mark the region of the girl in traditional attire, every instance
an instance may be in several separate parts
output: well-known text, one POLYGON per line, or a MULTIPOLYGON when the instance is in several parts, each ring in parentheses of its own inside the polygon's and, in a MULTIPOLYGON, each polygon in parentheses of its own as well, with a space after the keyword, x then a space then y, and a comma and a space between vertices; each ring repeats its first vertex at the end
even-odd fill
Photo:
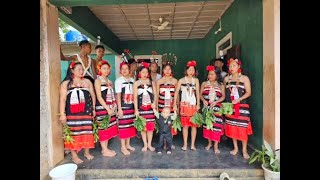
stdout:
POLYGON ((229 68, 229 75, 225 77, 224 82, 226 89, 226 102, 232 102, 234 109, 233 115, 225 115, 225 124, 226 122, 225 130, 226 136, 232 138, 233 142, 234 149, 229 152, 233 155, 236 155, 238 151, 238 146, 237 142, 238 140, 242 141, 242 150, 243 156, 246 160, 250 157, 247 151, 247 147, 248 135, 253 134, 250 119, 249 105, 247 101, 251 94, 251 86, 249 78, 241 73, 241 60, 232 58, 228 60, 227 64, 229 68))
POLYGON ((224 134, 224 130, 223 117, 222 115, 218 113, 220 109, 221 105, 221 102, 223 102, 225 98, 225 88, 222 82, 221 73, 220 75, 221 70, 217 67, 208 65, 206 69, 208 72, 207 78, 208 80, 202 83, 200 91, 200 97, 202 101, 205 108, 208 108, 213 109, 214 114, 215 118, 215 123, 213 123, 213 130, 207 129, 206 125, 204 123, 203 128, 203 137, 207 139, 208 139, 208 145, 204 149, 209 150, 212 145, 212 141, 214 141, 214 153, 216 154, 220 153, 218 146, 218 144, 220 141, 221 136, 224 134))
POLYGON ((197 61, 193 60, 187 63, 187 66, 185 72, 185 77, 181 78, 178 82, 174 97, 174 110, 178 110, 177 104, 179 96, 179 91, 181 90, 180 113, 181 124, 183 127, 183 145, 181 149, 185 152, 187 148, 188 132, 189 127, 191 127, 191 150, 196 150, 195 143, 196 136, 197 132, 197 128, 198 126, 194 124, 190 121, 192 116, 200 109, 199 85, 199 81, 196 77, 197 73, 196 66, 196 62, 197 61))
POLYGON ((124 155, 128 155, 131 153, 128 150, 134 151, 136 149, 130 145, 130 138, 135 137, 137 133, 136 129, 133 124, 134 122, 135 116, 136 118, 135 113, 133 97, 133 86, 134 80, 130 75, 130 65, 126 62, 122 62, 120 65, 120 73, 122 76, 116 79, 115 84, 115 88, 118 107, 118 122, 119 138, 121 142, 121 151, 124 155))
POLYGON ((135 113, 136 117, 141 116, 146 119, 146 129, 143 131, 141 133, 142 138, 144 146, 143 145, 142 151, 147 151, 148 148, 151 152, 155 150, 155 148, 151 146, 153 136, 153 132, 155 128, 155 116, 153 110, 151 106, 154 102, 154 94, 155 86, 153 82, 151 81, 150 77, 149 64, 145 62, 142 62, 140 67, 138 69, 138 79, 134 84, 134 101, 135 113))
POLYGON ((118 132, 116 117, 117 105, 113 88, 113 83, 107 78, 110 74, 111 68, 110 64, 106 61, 102 59, 97 66, 99 73, 99 77, 95 81, 95 89, 97 97, 96 112, 96 118, 98 125, 98 133, 99 139, 102 149, 102 155, 112 157, 116 155, 116 152, 108 148, 108 143, 111 138, 117 136, 118 132), (109 114, 110 118, 108 127, 102 127, 103 122, 104 118, 109 114))
POLYGON ((72 159, 73 163, 79 164, 83 162, 83 160, 79 158, 77 153, 83 148, 84 150, 84 155, 89 161, 95 157, 90 154, 89 149, 95 147, 94 143, 93 126, 93 118, 95 115, 95 95, 93 86, 91 82, 87 79, 83 77, 83 67, 80 62, 71 62, 68 69, 66 77, 61 84, 60 91, 60 121, 70 127, 71 135, 73 142, 67 141, 64 142, 65 149, 71 151, 72 159))

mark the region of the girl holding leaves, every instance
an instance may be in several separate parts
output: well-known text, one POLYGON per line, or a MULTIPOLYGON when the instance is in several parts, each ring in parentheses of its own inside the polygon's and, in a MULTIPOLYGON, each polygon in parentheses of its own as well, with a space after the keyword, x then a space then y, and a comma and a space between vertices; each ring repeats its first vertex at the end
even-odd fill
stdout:
POLYGON ((229 75, 225 77, 224 82, 226 89, 226 102, 233 104, 233 113, 230 115, 225 115, 226 124, 225 129, 226 136, 230 137, 233 141, 234 149, 230 153, 235 156, 238 152, 238 146, 237 142, 238 140, 242 141, 242 151, 244 159, 249 159, 250 155, 247 153, 247 147, 248 135, 253 134, 250 119, 249 105, 246 99, 251 96, 251 86, 249 78, 241 73, 242 72, 241 67, 241 61, 238 59, 230 58, 227 63, 229 70, 229 75))
POLYGON ((134 101, 135 113, 136 117, 142 116, 145 120, 146 118, 146 123, 145 130, 142 130, 141 133, 142 138, 144 146, 143 145, 142 151, 147 151, 148 148, 151 152, 155 150, 155 148, 151 146, 153 136, 153 132, 155 128, 155 116, 153 110, 151 106, 154 102, 154 94, 155 86, 153 82, 151 81, 150 77, 149 64, 145 62, 142 62, 140 67, 138 69, 138 79, 134 84, 133 88, 134 96, 134 101))
POLYGON ((188 130, 190 126, 191 128, 191 150, 196 150, 195 145, 195 141, 196 137, 197 129, 198 126, 190 121, 192 116, 200 109, 199 85, 199 81, 196 77, 197 73, 196 66, 196 60, 188 61, 185 72, 185 77, 181 78, 178 82, 174 97, 174 104, 173 106, 175 111, 179 110, 178 109, 177 104, 179 97, 178 98, 180 89, 181 91, 180 111, 181 119, 181 124, 183 127, 183 146, 181 149, 185 152, 187 148, 188 130))
POLYGON ((98 125, 98 132, 100 144, 102 148, 102 155, 105 156, 112 157, 116 155, 116 152, 108 148, 108 141, 113 137, 117 136, 118 132, 117 124, 116 119, 116 115, 117 105, 113 88, 112 82, 108 78, 112 69, 110 65, 107 61, 103 60, 98 63, 97 68, 99 71, 99 77, 95 81, 95 90, 97 97, 96 113, 97 117, 96 118, 98 125))
POLYGON ((120 64, 120 73, 122 76, 116 79, 115 84, 115 88, 118 107, 118 120, 119 138, 121 142, 121 152, 125 155, 130 155, 130 151, 134 151, 136 149, 130 145, 130 138, 135 137, 137 133, 136 129, 134 126, 135 112, 133 100, 133 86, 134 80, 130 75, 130 65, 126 62, 125 61, 120 64))
POLYGON ((220 141, 220 137, 224 134, 224 130, 223 119, 222 114, 218 113, 220 109, 221 105, 221 102, 223 102, 225 98, 225 88, 223 84, 222 85, 221 71, 220 69, 214 66, 207 66, 206 70, 208 71, 207 80, 208 78, 208 80, 202 83, 200 91, 200 97, 203 103, 204 107, 208 110, 212 110, 213 112, 215 123, 213 123, 213 126, 211 130, 208 125, 204 124, 203 125, 203 137, 207 139, 208 139, 208 145, 204 149, 209 150, 212 145, 212 141, 214 141, 214 153, 216 154, 220 153, 218 146, 218 144, 220 141))
POLYGON ((84 147, 84 155, 89 161, 95 157, 90 154, 89 149, 95 147, 94 143, 93 126, 93 118, 95 115, 95 95, 93 86, 89 79, 83 78, 83 74, 84 70, 82 64, 78 61, 74 61, 70 63, 70 64, 65 78, 61 84, 60 91, 60 119, 61 123, 66 124, 67 130, 69 133, 66 138, 64 144, 66 149, 71 151, 72 160, 75 164, 79 164, 83 162, 83 160, 79 158, 77 153, 84 147))

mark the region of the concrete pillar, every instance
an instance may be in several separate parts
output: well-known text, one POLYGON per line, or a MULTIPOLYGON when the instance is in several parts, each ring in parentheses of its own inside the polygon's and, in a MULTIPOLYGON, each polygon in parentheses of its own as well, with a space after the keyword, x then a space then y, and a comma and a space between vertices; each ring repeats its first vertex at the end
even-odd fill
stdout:
POLYGON ((64 148, 62 136, 62 126, 58 119, 59 107, 59 97, 60 75, 60 58, 58 26, 58 13, 57 8, 51 5, 47 1, 49 0, 40 0, 40 179, 48 179, 48 174, 51 169, 54 166, 64 158, 64 148))
POLYGON ((276 149, 280 148, 280 0, 263 0, 263 83, 264 81, 263 88, 263 138, 276 149))

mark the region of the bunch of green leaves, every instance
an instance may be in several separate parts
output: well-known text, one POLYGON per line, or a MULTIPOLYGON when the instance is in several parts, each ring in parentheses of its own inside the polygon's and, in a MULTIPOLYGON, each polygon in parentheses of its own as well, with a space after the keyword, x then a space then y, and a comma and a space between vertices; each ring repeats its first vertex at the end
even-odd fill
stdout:
POLYGON ((69 126, 66 124, 65 124, 63 128, 64 136, 65 141, 73 144, 74 142, 74 140, 72 136, 72 133, 69 126))
POLYGON ((94 121, 93 126, 94 141, 95 143, 98 142, 99 138, 98 133, 98 126, 96 122, 97 121, 94 121))
POLYGON ((108 128, 110 121, 110 115, 106 115, 103 119, 101 123, 100 122, 100 127, 104 129, 108 128))
POLYGON ((280 149, 273 151, 270 145, 265 141, 264 140, 264 145, 262 145, 262 150, 255 149, 255 150, 251 155, 249 160, 249 164, 250 164, 256 161, 261 162, 264 166, 266 168, 271 170, 275 172, 280 172, 280 149))
POLYGON ((204 122, 202 114, 201 114, 198 112, 197 112, 191 117, 191 121, 193 124, 201 126, 204 122))
POLYGON ((215 123, 215 119, 216 117, 214 116, 214 112, 212 108, 204 107, 202 110, 204 118, 204 124, 206 124, 206 129, 214 130, 213 129, 213 123, 215 123))
POLYGON ((159 131, 159 124, 157 120, 155 121, 155 125, 156 133, 160 132, 159 131))
POLYGON ((178 129, 180 132, 182 127, 181 123, 180 116, 176 116, 178 117, 172 121, 172 128, 173 128, 176 133, 178 129))
POLYGON ((221 103, 222 105, 220 108, 219 112, 218 113, 222 115, 224 114, 227 115, 232 115, 233 113, 233 104, 231 103, 221 103))
POLYGON ((140 132, 145 130, 146 124, 146 119, 141 116, 137 116, 134 121, 134 127, 138 130, 136 131, 140 131, 140 132))

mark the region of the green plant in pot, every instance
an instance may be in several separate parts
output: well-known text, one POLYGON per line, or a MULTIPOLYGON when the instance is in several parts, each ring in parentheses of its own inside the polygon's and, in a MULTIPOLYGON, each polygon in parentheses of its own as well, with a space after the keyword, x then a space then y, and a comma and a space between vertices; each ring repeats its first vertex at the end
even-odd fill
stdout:
POLYGON ((251 155, 249 160, 249 164, 251 164, 254 162, 261 162, 265 177, 266 180, 270 179, 271 180, 280 179, 280 149, 276 150, 273 150, 269 144, 265 141, 264 140, 264 145, 262 145, 262 150, 255 149, 255 150, 251 155))

